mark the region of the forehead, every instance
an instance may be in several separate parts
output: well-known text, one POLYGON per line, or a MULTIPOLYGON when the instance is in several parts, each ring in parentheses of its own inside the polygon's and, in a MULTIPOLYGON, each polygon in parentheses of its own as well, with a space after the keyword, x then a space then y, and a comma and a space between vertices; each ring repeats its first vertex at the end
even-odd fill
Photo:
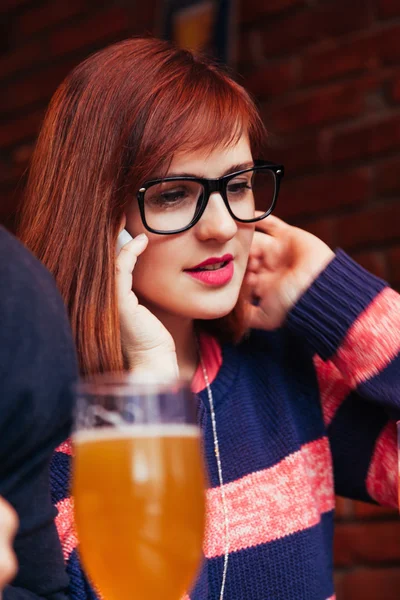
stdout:
POLYGON ((174 155, 168 170, 168 174, 177 173, 184 173, 213 178, 217 178, 227 171, 231 166, 252 161, 252 156, 249 139, 247 135, 242 135, 238 141, 233 144, 226 146, 219 146, 210 150, 205 148, 192 151, 185 151, 179 152, 174 155))

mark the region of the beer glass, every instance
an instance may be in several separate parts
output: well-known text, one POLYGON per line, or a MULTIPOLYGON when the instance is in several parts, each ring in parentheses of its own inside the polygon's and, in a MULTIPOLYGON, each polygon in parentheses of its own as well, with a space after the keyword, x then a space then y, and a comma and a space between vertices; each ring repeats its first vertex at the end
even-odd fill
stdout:
POLYGON ((105 600, 143 599, 152 600, 179 600, 192 585, 202 557, 202 542, 205 517, 205 475, 202 457, 199 428, 196 424, 195 400, 186 382, 161 383, 139 383, 126 374, 100 376, 81 382, 78 387, 75 431, 73 437, 75 456, 74 463, 73 492, 80 553, 84 567, 95 586, 105 600))

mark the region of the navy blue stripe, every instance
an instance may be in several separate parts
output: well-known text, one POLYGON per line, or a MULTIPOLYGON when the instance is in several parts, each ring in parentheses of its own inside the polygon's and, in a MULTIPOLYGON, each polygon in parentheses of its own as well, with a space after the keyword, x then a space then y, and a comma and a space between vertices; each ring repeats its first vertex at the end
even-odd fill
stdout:
MULTIPOLYGON (((237 348, 224 347, 224 362, 219 373, 211 386, 214 397, 219 399, 215 404, 216 422, 223 468, 224 483, 231 482, 257 471, 267 469, 283 460, 290 454, 299 450, 301 446, 326 435, 321 409, 318 386, 311 354, 300 340, 284 329, 273 333, 253 332, 250 339, 237 348), (231 386, 224 390, 226 376, 224 366, 226 362, 231 367, 236 364, 236 378, 231 378, 231 386)), ((200 395, 203 408, 203 433, 205 441, 206 460, 211 486, 217 486, 219 482, 214 450, 213 433, 207 395, 205 389, 200 395)))
MULTIPOLYGON (((318 525, 275 541, 229 554, 229 559, 226 584, 226 597, 244 600, 325 600, 334 594, 332 578, 333 562, 332 554, 333 512, 322 514, 321 521, 318 525), (257 565, 256 571, 253 565, 257 565)), ((208 561, 208 574, 204 568, 197 584, 190 594, 191 600, 202 600, 206 597, 210 600, 217 600, 220 595, 224 557, 219 557, 208 561), (208 595, 204 596, 204 590, 208 586, 208 595)))
POLYGON ((69 596, 71 600, 98 600, 98 598, 90 584, 83 570, 82 570, 77 549, 75 549, 71 554, 67 563, 67 572, 70 579, 69 592, 69 596))
POLYGON ((381 407, 371 403, 356 392, 352 392, 340 406, 328 430, 334 466, 335 491, 338 495, 369 502, 373 501, 366 490, 366 480, 376 441, 388 421, 388 415, 381 407))
POLYGON ((51 460, 50 477, 52 502, 55 504, 62 500, 67 499, 70 495, 70 481, 72 457, 62 452, 55 451, 51 460))
POLYGON ((378 374, 359 386, 359 389, 365 397, 375 398, 379 398, 381 406, 385 406, 393 420, 400 420, 400 380, 399 376, 400 370, 400 355, 396 355, 398 356, 384 369, 378 374))

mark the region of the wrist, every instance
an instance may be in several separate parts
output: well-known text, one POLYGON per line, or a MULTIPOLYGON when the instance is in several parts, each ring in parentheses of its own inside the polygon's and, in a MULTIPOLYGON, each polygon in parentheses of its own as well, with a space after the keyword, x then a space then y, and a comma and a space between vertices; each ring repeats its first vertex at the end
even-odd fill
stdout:
POLYGON ((136 352, 127 356, 128 369, 135 378, 146 380, 171 380, 179 378, 179 369, 175 351, 151 351, 147 352, 136 352))

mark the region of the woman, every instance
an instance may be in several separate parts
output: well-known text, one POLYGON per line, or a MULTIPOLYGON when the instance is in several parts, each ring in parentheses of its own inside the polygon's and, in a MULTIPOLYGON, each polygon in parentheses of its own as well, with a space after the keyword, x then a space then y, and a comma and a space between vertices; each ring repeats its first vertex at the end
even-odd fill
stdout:
POLYGON ((17 563, 14 551, 13 550, 13 542, 18 525, 18 519, 15 511, 0 495, 0 594, 3 589, 14 577, 17 571, 17 563))
MULTIPOLYGON (((159 369, 193 378, 192 388, 200 397, 199 421, 202 428, 210 485, 208 492, 208 521, 204 550, 208 560, 192 593, 191 599, 290 600, 326 600, 334 597, 332 578, 332 542, 334 493, 396 506, 396 444, 394 419, 399 417, 399 296, 380 280, 364 271, 342 252, 334 254, 322 241, 269 215, 275 203, 284 167, 258 161, 265 153, 265 131, 252 101, 244 90, 217 67, 159 40, 139 39, 122 42, 97 53, 75 69, 55 94, 44 124, 33 161, 20 235, 53 273, 68 306, 83 373, 123 369, 159 369), (122 226, 134 237, 115 258, 115 243, 122 226)), ((81 597, 89 593, 77 563, 74 535, 66 509, 60 529, 72 579, 72 596, 81 597)), ((65 455, 60 452, 54 463, 55 498, 64 508, 67 504, 65 455)))

